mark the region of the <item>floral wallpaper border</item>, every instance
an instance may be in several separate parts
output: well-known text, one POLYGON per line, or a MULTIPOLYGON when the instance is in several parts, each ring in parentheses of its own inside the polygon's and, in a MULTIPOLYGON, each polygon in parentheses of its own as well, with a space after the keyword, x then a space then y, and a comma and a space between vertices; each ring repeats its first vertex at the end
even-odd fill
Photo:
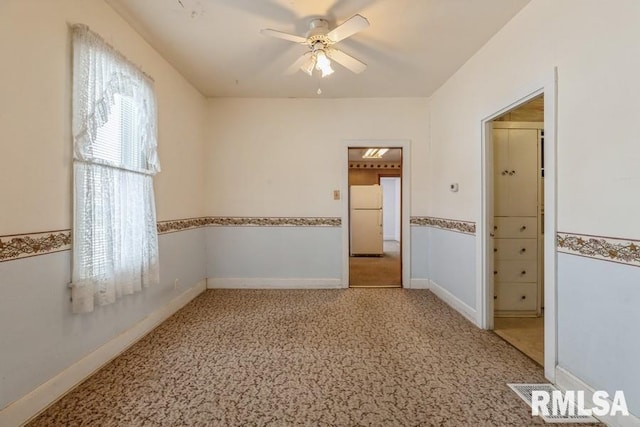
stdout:
POLYGON ((200 217, 198 218, 193 218, 173 220, 161 221, 157 223, 157 228, 158 234, 164 234, 198 228, 205 227, 209 225, 209 217, 200 217))
POLYGON ((158 223, 158 234, 164 234, 194 228, 213 226, 258 226, 281 227, 285 226, 308 227, 339 227, 341 224, 341 218, 337 217, 202 217, 182 220, 163 221, 158 223))
POLYGON ((562 232, 557 232, 557 244, 558 252, 625 264, 633 266, 640 267, 640 241, 636 240, 608 237, 562 232))
MULTIPOLYGON (((636 240, 571 233, 557 232, 558 252, 577 255, 640 267, 640 240, 636 240)), ((337 217, 203 217, 157 222, 158 234, 163 234, 210 226, 254 226, 337 227, 341 226, 341 218, 337 217)), ((0 236, 0 262, 64 251, 71 249, 71 230, 59 230, 45 232, 0 236)), ((429 226, 469 234, 476 234, 476 223, 431 217, 411 217, 410 222, 412 226, 429 226)))
POLYGON ((71 248, 71 230, 60 230, 55 231, 14 235, 0 236, 0 262, 23 258, 68 250, 71 248))
MULTIPOLYGON (((337 217, 200 217, 157 222, 158 234, 165 234, 204 227, 213 226, 236 226, 319 227, 341 227, 341 218, 337 217)), ((56 231, 40 232, 0 236, 0 262, 63 251, 71 249, 71 230, 58 230, 56 231)))
POLYGON ((279 227, 284 226, 307 227, 341 227, 341 217, 211 217, 209 225, 216 226, 272 226, 279 227))
POLYGON ((474 235, 476 234, 476 222, 447 219, 434 217, 411 217, 410 224, 414 226, 421 226, 434 227, 457 232, 474 235))

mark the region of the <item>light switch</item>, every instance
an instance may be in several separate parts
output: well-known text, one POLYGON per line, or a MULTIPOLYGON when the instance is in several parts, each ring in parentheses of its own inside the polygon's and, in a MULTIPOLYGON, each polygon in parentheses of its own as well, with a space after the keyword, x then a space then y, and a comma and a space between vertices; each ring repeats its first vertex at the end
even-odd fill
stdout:
POLYGON ((334 200, 340 200, 340 190, 334 190, 333 192, 333 196, 334 200))

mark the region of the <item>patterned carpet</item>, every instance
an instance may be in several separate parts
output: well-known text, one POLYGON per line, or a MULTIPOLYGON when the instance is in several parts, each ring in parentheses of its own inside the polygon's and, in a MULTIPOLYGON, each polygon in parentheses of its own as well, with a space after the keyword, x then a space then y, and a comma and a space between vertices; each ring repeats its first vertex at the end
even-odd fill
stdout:
POLYGON ((540 367, 492 333, 477 329, 428 291, 393 289, 350 289, 346 290, 208 290, 131 348, 32 421, 31 426, 218 426, 262 425, 365 426, 521 426, 543 424, 542 420, 530 417, 530 409, 507 387, 507 383, 546 382, 540 367))

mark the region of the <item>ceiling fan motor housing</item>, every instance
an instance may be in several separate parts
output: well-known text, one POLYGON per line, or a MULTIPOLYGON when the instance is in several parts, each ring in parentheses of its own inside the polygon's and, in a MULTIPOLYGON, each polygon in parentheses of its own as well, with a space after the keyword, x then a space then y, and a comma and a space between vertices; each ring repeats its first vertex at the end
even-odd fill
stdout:
POLYGON ((317 42, 321 42, 325 47, 332 43, 330 41, 326 35, 329 31, 329 24, 327 20, 318 18, 310 21, 310 29, 307 34, 308 44, 313 47, 317 42))

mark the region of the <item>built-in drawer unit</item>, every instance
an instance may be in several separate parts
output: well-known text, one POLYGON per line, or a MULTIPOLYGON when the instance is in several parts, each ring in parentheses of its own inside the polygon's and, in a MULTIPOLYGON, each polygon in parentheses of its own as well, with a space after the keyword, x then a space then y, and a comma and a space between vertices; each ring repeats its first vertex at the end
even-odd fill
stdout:
POLYGON ((494 222, 494 234, 496 238, 524 238, 537 239, 537 217, 495 217, 494 222))
POLYGON ((537 283, 515 283, 503 282, 501 283, 496 283, 494 303, 494 309, 497 311, 533 311, 537 310, 537 283))
POLYGON ((496 282, 537 282, 537 264, 536 260, 502 260, 500 261, 496 261, 494 265, 494 278, 496 282))
POLYGON ((496 260, 536 260, 537 256, 537 239, 494 239, 494 252, 496 260))
POLYGON ((493 261, 494 315, 500 317, 530 317, 542 315, 543 264, 543 227, 542 217, 544 206, 543 123, 504 121, 494 121, 493 126, 493 223, 491 233, 493 249, 493 261))

